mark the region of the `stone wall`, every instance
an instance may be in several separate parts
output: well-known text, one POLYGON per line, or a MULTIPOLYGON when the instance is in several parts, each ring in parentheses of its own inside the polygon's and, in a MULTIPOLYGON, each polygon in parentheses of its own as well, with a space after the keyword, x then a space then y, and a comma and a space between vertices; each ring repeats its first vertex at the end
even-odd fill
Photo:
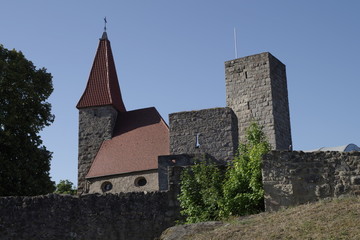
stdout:
POLYGON ((116 195, 112 194, 100 195, 92 194, 80 196, 61 195, 49 194, 51 195, 32 197, 6 197, 0 198, 0 239, 5 240, 14 240, 20 239, 24 240, 43 239, 49 240, 88 239, 126 240, 153 239, 160 236, 162 231, 171 226, 175 225, 175 220, 179 219, 179 210, 175 194, 170 192, 130 193, 116 195))
MULTIPOLYGON (((182 167, 186 167, 194 164, 195 161, 212 161, 216 162, 216 160, 211 155, 207 154, 182 154, 178 155, 167 155, 158 157, 158 171, 159 191, 169 190, 170 185, 174 189, 178 189, 180 186, 180 176, 182 167)), ((218 162, 219 164, 223 162, 218 162)))
POLYGON ((245 141, 245 131, 251 122, 255 121, 264 126, 265 133, 273 149, 284 149, 288 150, 292 143, 291 138, 289 110, 285 65, 283 64, 269 53, 265 52, 260 54, 250 56, 225 62, 226 100, 227 106, 232 108, 238 119, 239 142, 245 141))
POLYGON ((283 207, 292 206, 331 197, 338 197, 344 195, 360 195, 360 152, 314 152, 310 153, 286 151, 278 152, 274 151, 264 157, 262 171, 265 194, 265 207, 267 211, 277 210, 283 207))
POLYGON ((174 113, 169 115, 170 131, 170 154, 198 154, 205 153, 209 154, 218 160, 224 160, 226 161, 232 159, 237 150, 238 145, 237 126, 237 120, 235 115, 230 108, 214 108, 205 110, 174 113))
POLYGON ((116 121, 117 115, 117 111, 111 106, 104 106, 100 107, 93 107, 89 108, 79 109, 79 136, 78 159, 78 193, 84 193, 88 192, 88 187, 85 183, 85 178, 98 151, 101 145, 104 140, 112 138, 113 129, 116 121))
POLYGON ((137 172, 129 173, 118 175, 114 175, 102 177, 91 179, 87 179, 90 183, 89 189, 89 193, 97 193, 101 194, 105 192, 108 193, 134 192, 141 192, 146 191, 150 192, 159 190, 158 175, 158 170, 156 169, 154 170, 143 171, 137 172), (109 191, 105 191, 104 185, 109 183, 113 186, 109 191), (139 183, 140 179, 145 179, 146 182, 143 181, 139 183), (146 185, 142 185, 143 182, 146 185))

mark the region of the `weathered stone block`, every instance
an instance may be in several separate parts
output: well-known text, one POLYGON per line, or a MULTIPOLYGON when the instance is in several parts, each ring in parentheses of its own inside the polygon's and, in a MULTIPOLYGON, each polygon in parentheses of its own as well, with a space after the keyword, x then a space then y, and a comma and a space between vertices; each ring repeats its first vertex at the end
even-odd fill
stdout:
POLYGON ((324 184, 322 185, 316 186, 315 195, 320 198, 324 198, 330 196, 331 190, 331 188, 329 184, 324 184))

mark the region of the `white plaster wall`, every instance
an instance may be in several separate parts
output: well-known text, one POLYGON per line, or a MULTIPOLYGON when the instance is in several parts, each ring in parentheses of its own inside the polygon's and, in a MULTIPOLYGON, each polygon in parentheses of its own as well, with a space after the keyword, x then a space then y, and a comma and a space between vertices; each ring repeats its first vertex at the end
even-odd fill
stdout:
POLYGON ((99 194, 108 193, 132 192, 155 191, 159 191, 158 180, 158 172, 156 168, 156 170, 152 170, 132 173, 113 176, 103 177, 91 179, 88 179, 89 189, 89 193, 101 193, 99 194), (136 178, 143 177, 147 180, 147 184, 143 186, 136 186, 135 184, 136 178), (102 186, 105 182, 110 182, 112 185, 112 189, 103 193, 102 186))

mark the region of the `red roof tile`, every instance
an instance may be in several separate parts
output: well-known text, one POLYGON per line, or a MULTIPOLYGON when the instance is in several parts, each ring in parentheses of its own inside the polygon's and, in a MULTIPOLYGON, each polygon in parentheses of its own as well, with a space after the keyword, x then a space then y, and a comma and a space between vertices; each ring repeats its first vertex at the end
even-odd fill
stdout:
POLYGON ((100 40, 99 44, 93 64, 87 84, 86 88, 83 94, 76 107, 79 109, 81 108, 97 106, 112 105, 120 112, 125 112, 126 110, 122 99, 112 52, 110 42, 107 38, 105 32, 103 36, 100 40))
POLYGON ((158 155, 169 155, 169 130, 167 125, 154 107, 151 108, 142 109, 127 112, 119 113, 116 125, 114 131, 114 137, 110 140, 105 140, 102 144, 88 173, 86 178, 91 178, 125 173, 148 170, 154 169, 158 169, 158 155))

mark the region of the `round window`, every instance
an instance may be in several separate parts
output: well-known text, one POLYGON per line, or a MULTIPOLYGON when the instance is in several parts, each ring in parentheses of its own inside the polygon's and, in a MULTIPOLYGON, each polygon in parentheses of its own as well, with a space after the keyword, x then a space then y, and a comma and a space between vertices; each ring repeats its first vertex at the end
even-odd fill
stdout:
POLYGON ((140 177, 136 179, 135 182, 135 186, 140 187, 144 186, 148 183, 147 182, 146 178, 142 177, 140 177))
POLYGON ((108 182, 104 182, 101 187, 101 188, 103 192, 107 192, 111 190, 113 186, 112 187, 112 183, 108 182))

